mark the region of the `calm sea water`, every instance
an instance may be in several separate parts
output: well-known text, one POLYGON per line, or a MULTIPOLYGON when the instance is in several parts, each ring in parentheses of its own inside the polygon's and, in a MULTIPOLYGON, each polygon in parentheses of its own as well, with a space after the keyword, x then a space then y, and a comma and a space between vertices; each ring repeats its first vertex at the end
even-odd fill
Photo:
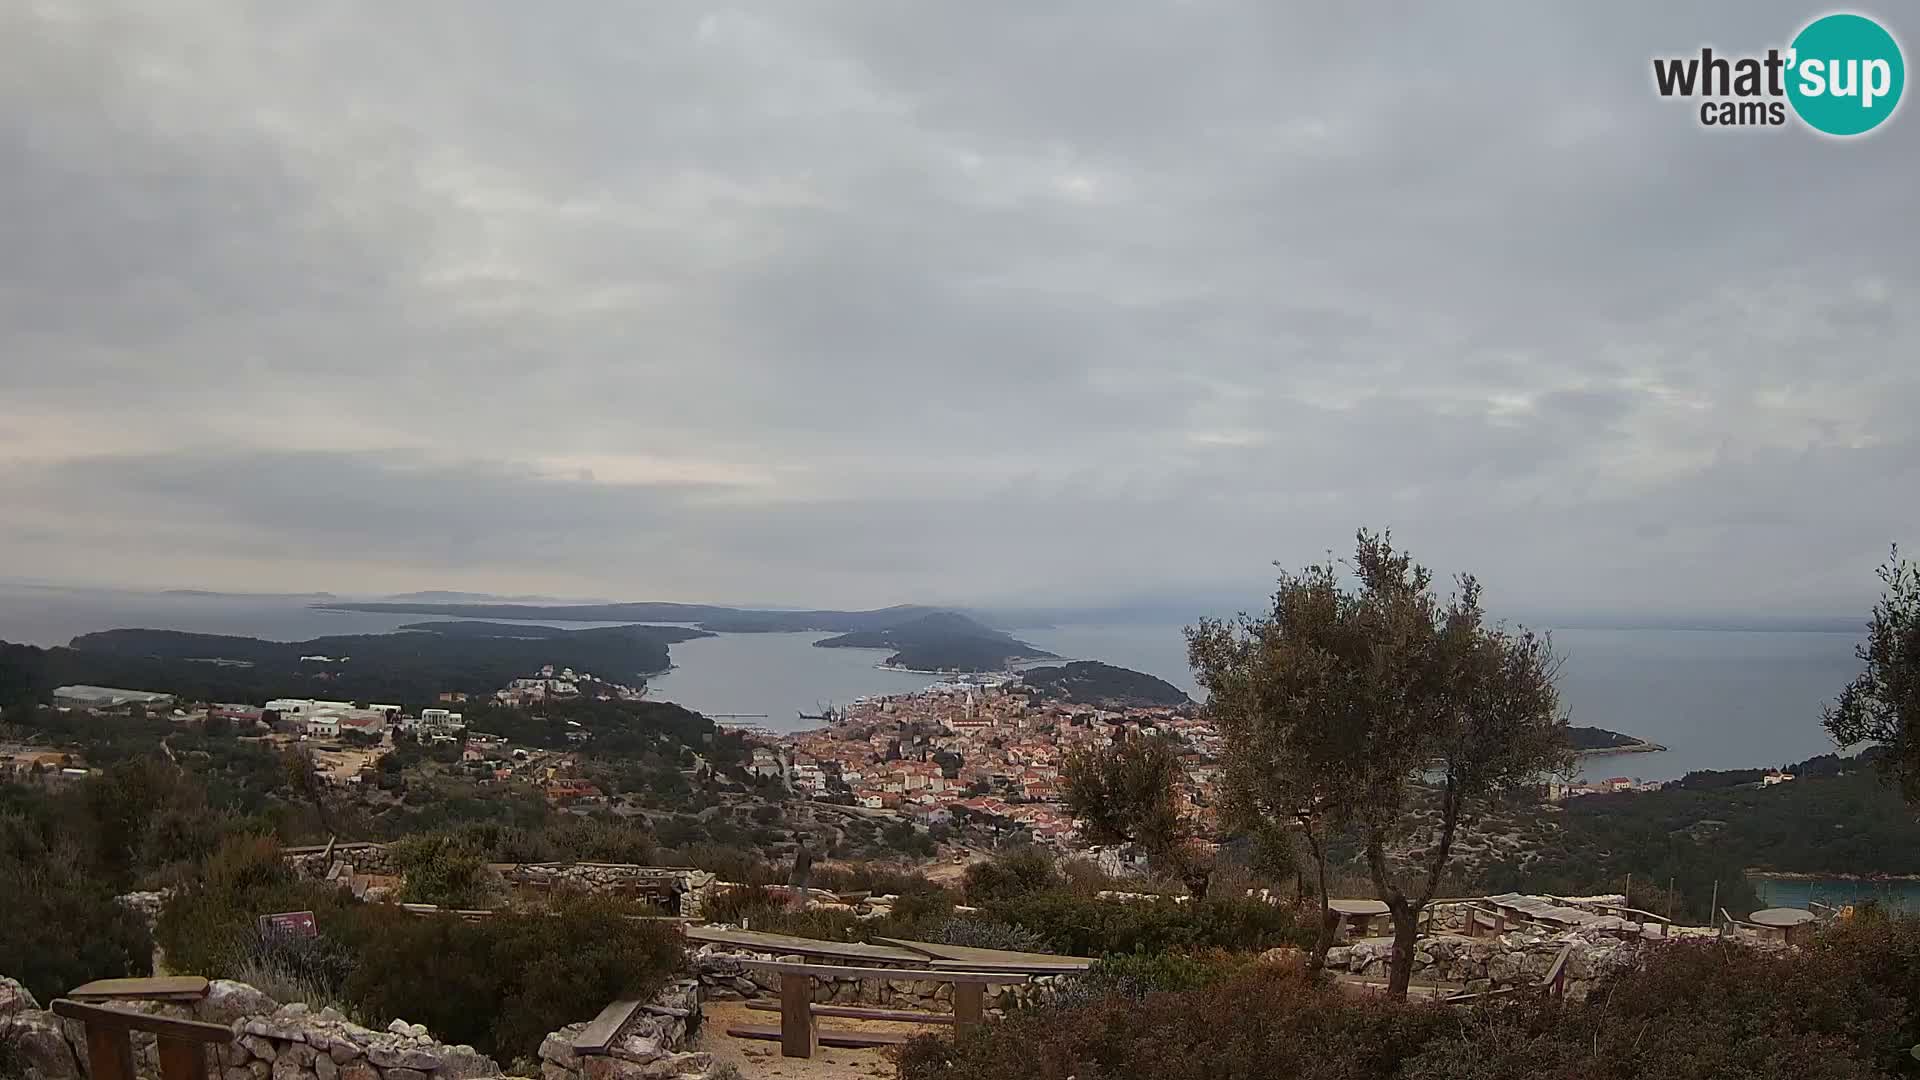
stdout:
POLYGON ((1761 901, 1767 906, 1805 908, 1810 900, 1837 907, 1871 901, 1893 909, 1920 913, 1920 881, 1867 882, 1838 879, 1795 880, 1755 877, 1750 879, 1761 901))
MULTIPOLYGON (((1564 661, 1560 692, 1574 723, 1609 728, 1665 744, 1668 752, 1586 758, 1585 775, 1672 779, 1694 769, 1775 766, 1831 750, 1818 724, 1819 710, 1857 670, 1851 633, 1566 629, 1552 634, 1564 661)), ((879 669, 880 651, 812 648, 820 633, 723 635, 672 646, 673 671, 652 681, 651 693, 706 713, 765 714, 764 725, 777 730, 806 726, 795 714, 866 695, 903 692, 925 686, 932 677, 879 669)), ((330 634, 383 632, 430 616, 337 612, 314 609, 298 598, 216 596, 0 586, 0 640, 55 646, 89 631, 138 626, 298 640, 330 634)), ((1016 631, 1017 636, 1067 658, 1100 660, 1157 675, 1199 696, 1186 660, 1180 625, 1067 625, 1016 631)))

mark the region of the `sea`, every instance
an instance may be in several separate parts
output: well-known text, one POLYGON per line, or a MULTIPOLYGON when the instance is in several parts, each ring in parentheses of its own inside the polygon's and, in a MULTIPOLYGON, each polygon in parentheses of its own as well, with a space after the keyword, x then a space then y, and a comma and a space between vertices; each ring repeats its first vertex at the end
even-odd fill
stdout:
MULTIPOLYGON (((1571 723, 1606 728, 1663 744, 1663 752, 1586 756, 1580 768, 1584 779, 1674 780, 1692 770, 1781 766, 1834 750, 1819 725, 1820 710, 1860 668, 1853 651, 1858 635, 1850 632, 1552 628, 1553 644, 1563 660, 1558 688, 1571 723)), ((722 634, 671 646, 672 670, 649 681, 649 696, 777 732, 816 725, 803 717, 865 696, 909 692, 935 681, 933 676, 884 669, 882 651, 813 648, 825 633, 722 634)), ((314 597, 146 592, 0 584, 0 640, 49 646, 65 643, 78 634, 121 627, 145 627, 297 640, 342 633, 379 633, 435 616, 344 612, 313 607, 314 597)), ((1016 636, 1066 658, 1099 660, 1153 674, 1200 696, 1186 661, 1183 628, 1178 624, 1088 623, 1013 630, 1016 636)), ((1785 903, 1815 888, 1834 896, 1845 883, 1780 880, 1766 883, 1785 903)), ((1895 892, 1920 894, 1920 883, 1893 883, 1895 892)))

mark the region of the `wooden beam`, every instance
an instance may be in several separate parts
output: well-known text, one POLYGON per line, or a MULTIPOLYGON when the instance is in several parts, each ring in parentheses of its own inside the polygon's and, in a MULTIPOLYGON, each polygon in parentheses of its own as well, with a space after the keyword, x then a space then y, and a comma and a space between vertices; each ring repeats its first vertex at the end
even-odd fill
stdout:
POLYGON ((620 1031, 642 1006, 643 1002, 637 999, 618 999, 608 1005, 573 1038, 571 1045, 574 1053, 592 1055, 605 1053, 620 1031))
MULTIPOLYGON (((819 1045, 834 1048, 849 1048, 853 1049, 890 1047, 905 1044, 913 1035, 906 1033, 882 1032, 857 1032, 822 1029, 818 1033, 819 1045)), ((777 1041, 782 1039, 781 1029, 769 1026, 737 1024, 726 1028, 726 1035, 738 1038, 777 1041)))
POLYGON ((957 1029, 977 1026, 984 1021, 984 985, 975 983, 955 984, 954 995, 954 1021, 957 1029))
MULTIPOLYGON (((811 1012, 817 1017, 832 1017, 908 1023, 951 1025, 956 1022, 952 1013, 938 1013, 823 1004, 816 1003, 811 1006, 811 1012)), ((779 1012, 781 1007, 778 1003, 763 1001, 748 1001, 745 1008, 756 1011, 779 1012)))
POLYGON ((162 1080, 208 1080, 206 1045, 202 1042, 163 1037, 156 1041, 162 1080))
POLYGON ((230 1028, 221 1025, 154 1015, 127 1010, 80 1003, 62 998, 51 1002, 50 1010, 57 1015, 86 1023, 90 1033, 95 1030, 142 1031, 169 1038, 224 1045, 232 1040, 233 1034, 230 1028))
POLYGON ((171 977, 106 979, 89 982, 68 992, 67 999, 79 1001, 100 1001, 113 999, 160 1000, 205 998, 210 981, 201 976, 173 976, 171 977))
POLYGON ((1030 981, 1031 975, 1018 973, 939 970, 923 968, 881 968, 811 964, 779 961, 741 960, 739 964, 749 969, 784 975, 794 974, 812 977, 908 980, 947 982, 957 986, 969 984, 987 985, 1022 984, 1030 981))
POLYGON ((780 993, 780 1036, 782 1057, 810 1059, 818 1048, 818 1031, 812 1011, 813 978, 790 974, 782 974, 780 993))

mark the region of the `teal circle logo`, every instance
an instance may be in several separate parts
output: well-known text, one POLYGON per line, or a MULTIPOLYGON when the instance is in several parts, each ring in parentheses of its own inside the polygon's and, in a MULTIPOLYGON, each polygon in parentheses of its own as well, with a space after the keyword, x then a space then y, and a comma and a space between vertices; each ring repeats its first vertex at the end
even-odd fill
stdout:
POLYGON ((1867 133, 1885 121, 1897 108, 1904 86, 1904 61, 1898 44, 1891 34, 1872 19, 1857 14, 1841 13, 1820 17, 1801 30, 1791 43, 1787 95, 1796 113, 1806 124, 1827 135, 1850 136, 1867 133))

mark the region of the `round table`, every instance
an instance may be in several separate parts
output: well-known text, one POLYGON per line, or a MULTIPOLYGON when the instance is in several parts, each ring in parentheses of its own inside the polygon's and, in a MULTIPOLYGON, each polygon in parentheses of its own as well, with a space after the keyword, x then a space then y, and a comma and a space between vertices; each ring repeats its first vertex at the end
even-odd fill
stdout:
POLYGON ((1328 901, 1327 907, 1336 918, 1348 924, 1351 933, 1359 937, 1366 937, 1372 921, 1375 917, 1388 915, 1391 909, 1385 902, 1372 899, 1334 899, 1328 901))
POLYGON ((1758 925, 1781 929, 1785 943, 1793 944, 1797 927, 1814 921, 1816 917, 1811 911, 1795 908, 1778 907, 1758 910, 1749 915, 1748 921, 1758 925))

